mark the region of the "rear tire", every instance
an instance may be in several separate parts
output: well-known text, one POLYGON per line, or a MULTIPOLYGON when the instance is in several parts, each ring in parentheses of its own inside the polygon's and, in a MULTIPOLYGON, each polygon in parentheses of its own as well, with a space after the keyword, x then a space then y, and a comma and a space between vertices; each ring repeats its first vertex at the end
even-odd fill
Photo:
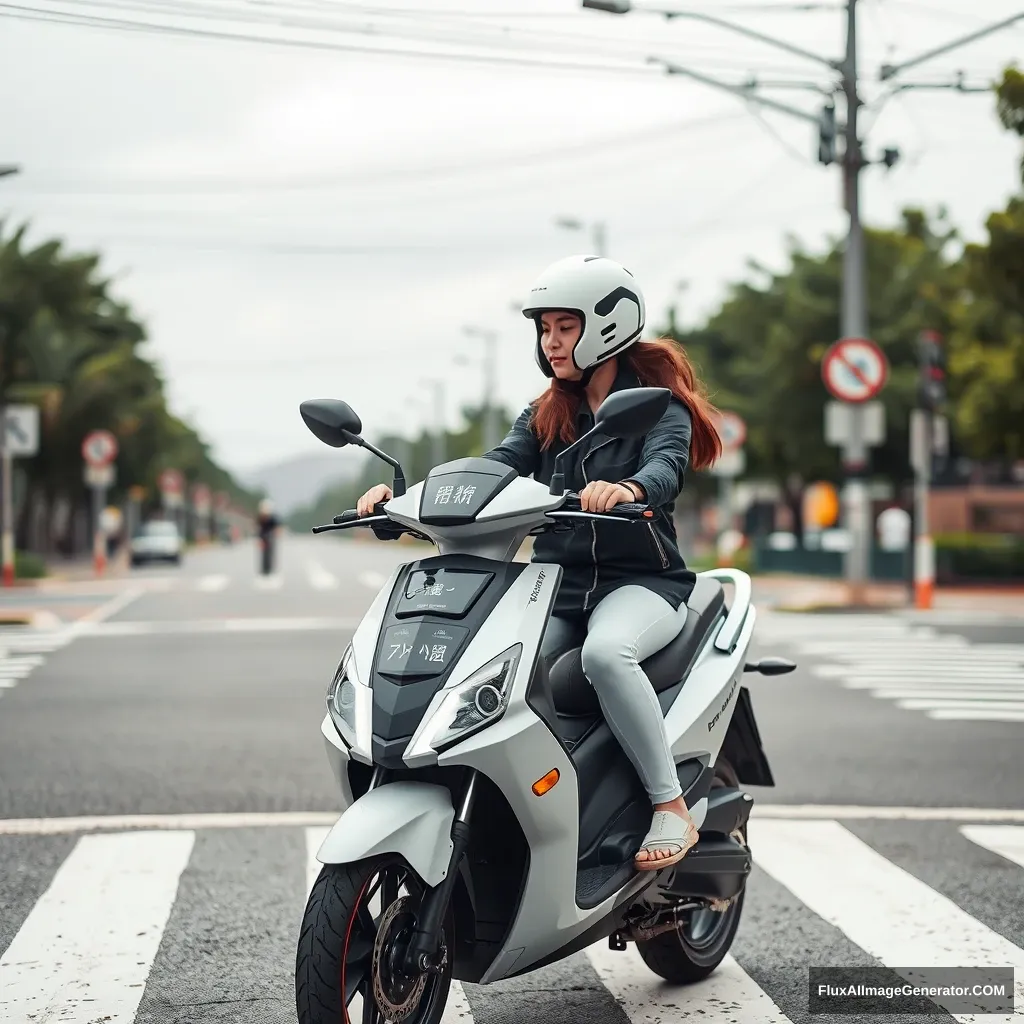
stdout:
MULTIPOLYGON (((398 893, 400 884, 407 886, 412 900, 418 904, 424 888, 402 859, 393 856, 382 856, 347 865, 325 865, 311 891, 300 932, 296 960, 295 988, 298 1024, 382 1024, 386 1019, 374 1003, 372 954, 379 924, 398 893), (375 915, 370 906, 375 890, 381 891, 380 913, 375 915), (361 1013, 354 1007, 359 996, 364 1006, 361 1013), (343 981, 350 994, 347 1002, 342 993, 343 981), (406 877, 400 882, 393 881, 402 874, 406 877)), ((440 1024, 451 983, 454 932, 450 911, 443 931, 443 940, 449 959, 441 974, 427 974, 424 990, 414 1010, 402 1019, 402 1024, 440 1024)))
MULTIPOLYGON (((655 974, 672 984, 685 985, 700 981, 711 975, 729 952, 740 922, 745 893, 744 888, 726 909, 720 913, 704 909, 689 911, 682 915, 685 925, 678 930, 664 933, 648 940, 637 940, 637 949, 645 963, 655 974)), ((739 788, 739 782, 731 765, 721 757, 717 764, 711 788, 739 788)), ((747 846, 747 833, 745 824, 736 837, 747 846)))

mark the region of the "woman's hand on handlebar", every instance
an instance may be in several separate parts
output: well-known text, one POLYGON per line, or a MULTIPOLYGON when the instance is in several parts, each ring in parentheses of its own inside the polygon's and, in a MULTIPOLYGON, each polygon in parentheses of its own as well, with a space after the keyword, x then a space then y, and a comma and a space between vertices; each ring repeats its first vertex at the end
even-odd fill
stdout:
POLYGON ((375 505, 388 501, 394 496, 391 489, 387 484, 379 484, 372 487, 358 499, 356 509, 360 517, 368 516, 372 513, 375 505))
POLYGON ((621 503, 636 503, 637 497, 631 489, 620 484, 603 481, 595 481, 588 484, 580 493, 580 504, 583 512, 606 512, 621 503))

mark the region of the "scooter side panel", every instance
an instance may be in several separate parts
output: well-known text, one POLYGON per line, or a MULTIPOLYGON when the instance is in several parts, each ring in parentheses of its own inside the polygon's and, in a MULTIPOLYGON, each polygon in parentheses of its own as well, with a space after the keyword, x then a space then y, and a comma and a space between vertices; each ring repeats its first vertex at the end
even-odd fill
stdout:
POLYGON ((451 833, 454 812, 449 791, 444 787, 421 782, 399 781, 369 791, 349 806, 329 832, 317 854, 318 860, 326 864, 345 864, 386 853, 400 854, 427 885, 436 886, 445 877, 453 848, 451 833))
MULTIPOLYGON (((693 757, 709 757, 712 763, 716 760, 723 744, 732 715, 756 621, 756 609, 751 606, 733 654, 725 654, 714 648, 714 635, 708 638, 706 650, 686 681, 666 717, 666 729, 674 758, 677 762, 693 757)), ((706 812, 706 801, 701 801, 690 813, 699 827, 706 812)))

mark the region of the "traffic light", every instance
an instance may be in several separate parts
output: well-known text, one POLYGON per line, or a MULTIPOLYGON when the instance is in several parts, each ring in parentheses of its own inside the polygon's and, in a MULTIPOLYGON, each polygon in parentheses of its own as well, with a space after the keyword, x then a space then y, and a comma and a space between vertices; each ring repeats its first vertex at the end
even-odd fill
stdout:
POLYGON ((918 340, 919 368, 919 403, 921 407, 932 412, 937 412, 946 401, 946 383, 945 362, 941 336, 936 332, 928 330, 920 333, 918 340))
POLYGON ((836 158, 836 117, 834 104, 829 102, 823 108, 819 117, 819 128, 818 161, 826 166, 832 164, 836 158))

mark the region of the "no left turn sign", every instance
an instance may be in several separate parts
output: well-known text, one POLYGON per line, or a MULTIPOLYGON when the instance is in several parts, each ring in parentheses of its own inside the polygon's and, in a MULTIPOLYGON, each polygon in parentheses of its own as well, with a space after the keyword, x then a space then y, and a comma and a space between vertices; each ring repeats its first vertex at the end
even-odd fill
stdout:
POLYGON ((115 436, 108 431, 96 430, 87 435, 83 442, 82 449, 83 458, 88 465, 96 467, 109 465, 115 458, 118 452, 118 446, 115 436))
POLYGON ((888 364, 884 353, 872 340, 856 338, 845 338, 833 344, 826 353, 822 362, 822 375, 824 383, 832 396, 841 402, 862 403, 875 398, 885 385, 888 375, 888 364))
POLYGON ((725 451, 731 451, 739 449, 744 443, 746 439, 746 428, 745 421, 735 413, 727 412, 722 412, 718 419, 717 426, 725 451))

